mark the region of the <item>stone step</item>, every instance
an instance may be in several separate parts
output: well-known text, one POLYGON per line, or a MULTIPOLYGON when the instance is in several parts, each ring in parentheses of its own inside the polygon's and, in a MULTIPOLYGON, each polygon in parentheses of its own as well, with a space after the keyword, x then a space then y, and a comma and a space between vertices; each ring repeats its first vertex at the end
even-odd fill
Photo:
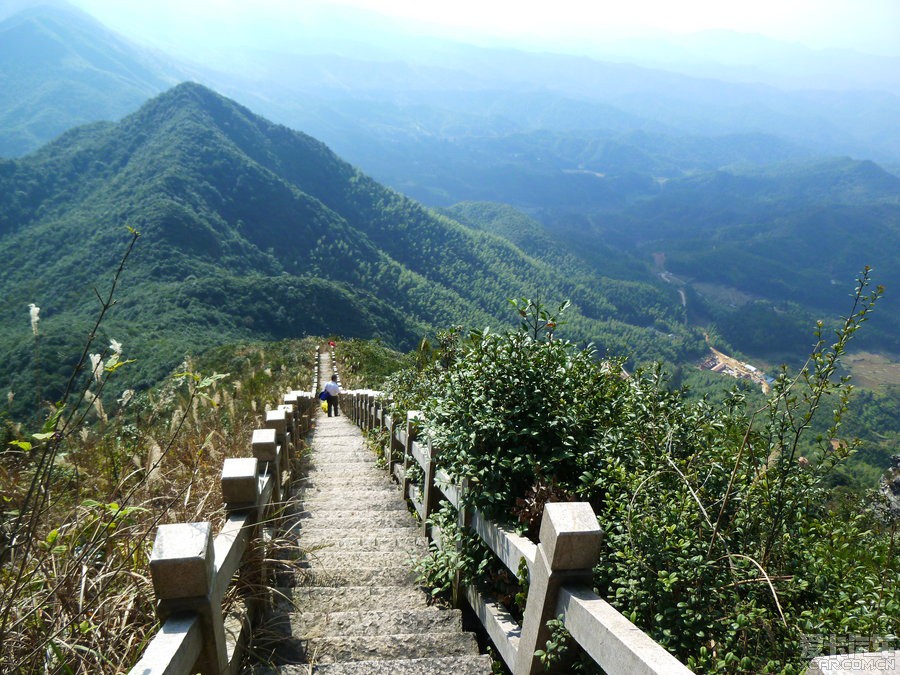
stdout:
POLYGON ((343 476, 348 480, 361 476, 387 475, 386 470, 380 468, 373 462, 368 462, 360 461, 330 462, 324 461, 320 462, 312 461, 303 473, 310 478, 319 476, 334 477, 339 477, 343 476))
POLYGON ((345 567, 412 568, 418 558, 424 557, 425 551, 403 551, 399 550, 383 551, 371 551, 349 550, 328 547, 304 552, 304 558, 301 562, 306 563, 306 567, 314 569, 321 569, 331 567, 341 568, 345 567))
MULTIPOLYGON (((460 656, 456 657, 438 657, 402 660, 380 660, 330 664, 315 666, 312 672, 315 675, 490 675, 492 671, 492 662, 490 656, 460 656)), ((279 669, 280 675, 308 675, 308 666, 290 666, 279 669)))
POLYGON ((364 451, 368 450, 363 440, 359 434, 354 435, 352 434, 342 433, 339 429, 331 433, 314 433, 312 437, 314 444, 314 450, 322 452, 357 451, 364 451))
POLYGON ((371 485, 357 485, 353 493, 348 492, 346 488, 342 489, 336 485, 327 485, 323 486, 315 485, 298 489, 292 498, 295 503, 307 499, 321 499, 325 497, 331 497, 337 499, 360 492, 364 493, 363 498, 367 495, 376 495, 380 497, 395 497, 398 501, 402 501, 399 490, 395 487, 388 485, 382 485, 375 484, 371 485))
POLYGON ((342 415, 330 419, 323 413, 319 424, 316 429, 317 434, 326 437, 354 437, 361 441, 361 435, 360 431, 353 423, 350 419, 342 415))
POLYGON ((337 501, 342 501, 348 498, 358 500, 360 504, 365 504, 366 500, 375 498, 382 499, 393 499, 401 503, 401 496, 399 491, 388 487, 379 487, 359 486, 352 492, 335 488, 314 488, 299 490, 294 498, 298 502, 304 502, 308 500, 320 500, 329 499, 337 501))
MULTIPOLYGON (((315 483, 317 484, 298 486, 291 498, 295 500, 300 500, 306 497, 325 496, 331 496, 340 497, 348 494, 347 486, 323 484, 315 483)), ((401 500, 401 493, 398 487, 389 483, 373 482, 355 484, 354 491, 358 491, 370 493, 378 493, 381 495, 392 495, 401 500)))
POLYGON ((457 610, 442 610, 435 607, 417 610, 373 611, 366 612, 354 611, 325 613, 303 612, 292 614, 292 634, 302 639, 339 636, 366 636, 423 633, 449 633, 462 631, 461 611, 457 610))
POLYGON ((315 548, 320 549, 325 547, 346 550, 376 551, 393 550, 413 551, 419 549, 423 552, 427 551, 427 542, 425 538, 414 532, 403 532, 397 533, 395 528, 384 533, 369 531, 362 535, 357 530, 347 531, 321 530, 317 532, 308 532, 302 529, 299 533, 299 546, 303 549, 315 548))
POLYGON ((352 493, 340 498, 335 496, 313 497, 302 499, 303 510, 320 510, 343 511, 350 509, 366 508, 372 511, 381 511, 388 510, 407 511, 407 504, 397 495, 385 495, 365 494, 361 495, 352 493))
POLYGON ((380 485, 396 485, 385 470, 374 467, 366 468, 361 466, 360 470, 352 471, 345 469, 349 465, 343 464, 338 470, 331 471, 326 464, 319 468, 311 468, 310 471, 304 473, 304 478, 295 482, 296 487, 302 487, 309 484, 317 484, 332 486, 342 486, 346 488, 354 486, 360 483, 374 483, 380 485))
POLYGON ((328 612, 421 609, 427 607, 426 594, 417 588, 406 586, 386 586, 380 587, 346 586, 344 587, 298 587, 293 590, 294 607, 300 612, 328 612))
POLYGON ((310 525, 295 528, 286 534, 284 538, 291 540, 296 538, 302 547, 321 544, 325 545, 336 543, 338 547, 347 548, 346 542, 356 542, 352 545, 362 549, 366 542, 373 542, 378 545, 372 550, 381 550, 383 546, 382 542, 389 542, 427 549, 427 542, 419 528, 390 526, 371 527, 365 530, 352 527, 347 528, 333 525, 326 527, 310 525))
POLYGON ((353 463, 362 462, 374 465, 378 460, 374 451, 364 447, 357 447, 345 446, 335 447, 329 443, 329 447, 325 449, 315 447, 304 456, 304 462, 310 464, 317 462, 332 463, 353 463))
POLYGON ((301 640, 308 660, 317 663, 330 663, 408 658, 406 659, 426 658, 435 654, 446 656, 473 656, 478 654, 478 647, 474 636, 469 633, 455 632, 451 633, 420 633, 366 636, 341 636, 314 638, 307 640, 301 640))
MULTIPOLYGON (((322 586, 417 586, 416 575, 407 565, 378 567, 347 566, 339 568, 317 565, 309 568, 303 562, 297 573, 297 585, 310 587, 322 586)), ((372 565, 368 559, 364 563, 372 565)))
POLYGON ((312 489, 333 491, 343 493, 353 490, 387 490, 392 489, 399 497, 402 491, 396 484, 383 480, 380 474, 360 474, 350 477, 337 473, 332 476, 324 476, 320 474, 310 476, 309 480, 292 486, 294 490, 298 491, 312 489), (343 480, 342 484, 339 479, 343 480))
POLYGON ((291 515, 301 529, 328 528, 367 529, 379 529, 388 527, 413 529, 420 527, 410 512, 397 511, 375 512, 355 508, 351 510, 315 511, 302 510, 291 515))
POLYGON ((306 473, 306 480, 303 482, 312 483, 319 481, 331 484, 342 481, 344 486, 347 487, 358 483, 371 481, 381 483, 386 475, 386 471, 376 468, 367 468, 361 467, 356 470, 347 469, 347 465, 342 465, 337 470, 333 470, 326 468, 318 469, 312 469, 306 473))
MULTIPOLYGON (((346 475, 336 474, 308 474, 303 477, 295 480, 293 486, 300 488, 311 485, 332 486, 332 485, 346 488, 349 482, 346 475)), ((374 471, 367 471, 361 474, 367 481, 381 485, 392 486, 399 491, 399 487, 390 477, 386 470, 377 469, 374 471)))

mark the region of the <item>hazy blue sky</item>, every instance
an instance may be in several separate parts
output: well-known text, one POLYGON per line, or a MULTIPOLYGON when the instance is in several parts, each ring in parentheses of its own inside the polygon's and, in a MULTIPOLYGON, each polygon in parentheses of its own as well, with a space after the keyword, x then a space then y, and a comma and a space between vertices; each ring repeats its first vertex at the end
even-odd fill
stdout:
POLYGON ((900 55, 900 0, 449 0, 343 0, 336 2, 301 0, 140 0, 72 0, 114 29, 161 44, 167 42, 167 26, 171 30, 170 41, 192 29, 203 39, 235 40, 243 26, 270 24, 286 29, 299 21, 309 25, 336 11, 348 16, 347 7, 373 11, 402 21, 420 33, 486 42, 497 39, 529 46, 567 45, 568 50, 578 50, 581 45, 632 37, 654 37, 664 33, 680 34, 713 29, 724 29, 763 35, 816 48, 839 47, 874 53, 900 55))

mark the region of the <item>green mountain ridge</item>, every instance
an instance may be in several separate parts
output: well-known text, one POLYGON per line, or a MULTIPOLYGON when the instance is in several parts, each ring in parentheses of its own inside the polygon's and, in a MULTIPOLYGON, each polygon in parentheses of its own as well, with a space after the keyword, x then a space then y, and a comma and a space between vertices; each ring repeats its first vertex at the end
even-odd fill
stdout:
POLYGON ((13 15, 0 23, 0 156, 17 156, 29 151, 77 125, 102 120, 116 119, 134 110, 149 97, 174 84, 178 75, 171 72, 172 68, 107 29, 88 15, 70 6, 37 6, 13 15))
POLYGON ((607 291, 623 284, 585 271, 561 276, 550 260, 539 259, 497 235, 468 227, 431 211, 369 179, 311 137, 271 123, 198 84, 180 84, 116 124, 102 123, 73 130, 29 157, 0 163, 0 254, 7 263, 0 273, 0 288, 8 301, 0 313, 0 347, 13 364, 3 376, 13 391, 27 390, 33 375, 33 346, 24 316, 31 301, 42 307, 44 383, 54 382, 70 366, 97 302, 90 287, 103 285, 117 265, 127 237, 125 224, 143 232, 123 282, 122 295, 104 330, 144 361, 134 368, 136 385, 147 385, 181 360, 186 352, 231 340, 334 333, 382 339, 400 347, 412 347, 428 330, 456 324, 483 326, 507 319, 506 298, 539 295, 550 300, 574 300, 568 335, 574 339, 597 340, 602 347, 641 358, 677 358, 680 352, 696 353, 703 347, 698 335, 686 331, 675 294, 645 275, 643 290, 664 300, 647 306, 631 302, 637 281, 622 285, 617 303, 607 291))

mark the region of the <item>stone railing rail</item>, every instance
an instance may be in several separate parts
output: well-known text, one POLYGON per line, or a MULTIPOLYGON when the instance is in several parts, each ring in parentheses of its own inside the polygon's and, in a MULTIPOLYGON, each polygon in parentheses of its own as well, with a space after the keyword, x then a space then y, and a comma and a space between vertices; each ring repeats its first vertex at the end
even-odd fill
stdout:
POLYGON ((150 567, 160 628, 128 675, 176 675, 200 672, 206 675, 240 672, 242 654, 249 640, 251 623, 267 598, 267 571, 263 562, 264 530, 276 529, 283 485, 292 473, 297 443, 310 429, 318 404, 315 394, 319 379, 317 363, 310 388, 305 391, 294 390, 284 395, 282 404, 266 412, 265 428, 254 430, 251 441, 252 457, 226 459, 222 470, 221 487, 226 514, 225 522, 220 532, 214 536, 211 522, 162 525, 158 528, 150 559, 150 567), (229 612, 223 612, 223 599, 237 572, 246 591, 237 602, 231 602, 229 612))
POLYGON ((428 524, 429 518, 445 499, 458 509, 460 526, 472 528, 515 576, 523 559, 528 567, 529 587, 522 625, 518 624, 502 606, 456 579, 454 601, 465 597, 513 675, 530 675, 546 671, 534 651, 542 649, 550 636, 547 621, 560 615, 573 640, 609 675, 683 675, 691 672, 682 663, 591 590, 592 569, 598 558, 602 534, 595 515, 588 503, 547 503, 540 528, 540 543, 536 544, 487 520, 478 511, 467 507, 464 498, 466 483, 456 484, 437 465, 439 449, 417 438, 417 412, 398 420, 385 410, 385 399, 378 391, 345 391, 341 408, 364 430, 385 429, 389 439, 384 451, 387 466, 421 519, 424 534, 438 547, 444 546, 439 528, 428 524), (411 484, 407 472, 414 461, 423 470, 422 484, 411 484))

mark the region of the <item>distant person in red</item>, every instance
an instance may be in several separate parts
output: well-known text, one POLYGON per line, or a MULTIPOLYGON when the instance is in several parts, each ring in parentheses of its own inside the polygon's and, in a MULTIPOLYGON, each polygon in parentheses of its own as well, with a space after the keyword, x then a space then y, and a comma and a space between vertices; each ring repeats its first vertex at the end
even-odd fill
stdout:
POLYGON ((337 375, 332 375, 331 381, 326 384, 324 390, 326 395, 327 413, 330 418, 334 412, 334 416, 339 416, 338 396, 341 392, 339 384, 337 382, 337 375))
POLYGON ((329 341, 329 344, 331 348, 334 348, 335 346, 335 342, 333 341, 329 341))

